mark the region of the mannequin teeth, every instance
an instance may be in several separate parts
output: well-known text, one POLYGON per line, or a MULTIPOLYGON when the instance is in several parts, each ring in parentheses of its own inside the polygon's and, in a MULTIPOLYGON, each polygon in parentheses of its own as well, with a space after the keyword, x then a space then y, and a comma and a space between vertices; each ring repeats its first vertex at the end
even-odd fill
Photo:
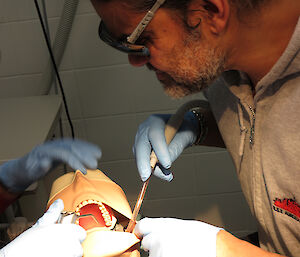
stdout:
MULTIPOLYGON (((103 203, 99 201, 90 199, 89 200, 85 200, 79 204, 76 208, 75 213, 76 211, 76 215, 81 216, 80 209, 89 204, 96 204, 99 206, 99 210, 100 210, 105 223, 105 226, 111 228, 109 227, 114 227, 114 226, 116 223, 116 219, 113 215, 112 217, 111 215, 103 203)), ((79 221, 76 220, 76 225, 78 223, 79 225, 79 221)))
POLYGON ((89 204, 96 204, 100 206, 102 205, 102 206, 104 205, 100 202, 96 200, 88 199, 90 200, 85 200, 82 202, 77 206, 75 211, 79 213, 80 213, 80 209, 85 206, 89 204))
POLYGON ((109 226, 107 224, 108 229, 113 230, 115 227, 117 223, 117 219, 113 216, 112 215, 110 223, 112 224, 109 226))

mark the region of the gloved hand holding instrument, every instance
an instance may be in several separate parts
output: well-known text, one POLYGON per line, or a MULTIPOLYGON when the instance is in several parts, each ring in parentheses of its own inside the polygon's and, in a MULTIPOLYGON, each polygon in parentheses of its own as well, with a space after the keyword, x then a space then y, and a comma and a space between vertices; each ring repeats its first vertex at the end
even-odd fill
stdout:
POLYGON ((199 116, 187 111, 196 107, 206 109, 208 106, 207 102, 198 100, 185 103, 168 121, 167 125, 165 125, 167 120, 170 116, 166 115, 153 115, 140 126, 137 134, 134 151, 135 151, 138 167, 142 180, 145 181, 140 195, 134 210, 133 218, 128 228, 135 227, 134 233, 142 239, 141 245, 144 250, 149 252, 149 257, 160 257, 203 256, 216 257, 216 244, 217 234, 223 229, 195 220, 184 220, 169 218, 145 218, 138 222, 136 228, 134 220, 141 205, 150 177, 152 173, 160 178, 169 181, 173 180, 173 176, 169 169, 171 164, 181 153, 185 148, 192 145, 197 141, 204 139, 207 131, 203 131, 204 127, 203 120, 198 120, 199 116), (147 162, 147 154, 149 157, 149 150, 152 147, 156 155, 152 152, 150 160, 151 164, 151 170, 149 173, 149 168, 147 162), (157 155, 161 166, 156 165, 157 160, 157 155), (165 133, 166 139, 162 138, 165 133), (163 127, 166 133, 162 132, 163 127))
POLYGON ((171 166, 171 164, 187 146, 192 145, 197 140, 200 128, 198 117, 189 111, 194 108, 208 108, 208 102, 201 100, 193 100, 181 106, 174 115, 153 115, 140 125, 135 140, 135 144, 133 149, 136 156, 137 166, 140 173, 141 177, 144 182, 134 209, 132 218, 129 223, 126 230, 128 232, 132 232, 136 223, 136 219, 146 192, 150 177, 152 173, 161 178, 170 181, 173 177, 172 173, 167 169, 171 166), (156 165, 159 160, 160 165, 156 165), (151 148, 153 150, 150 155, 151 148))
POLYGON ((207 257, 216 257, 217 235, 222 228, 217 227, 197 220, 184 220, 172 218, 145 218, 140 221, 137 224, 134 231, 137 236, 143 238, 141 245, 142 249, 149 252, 149 257, 181 257, 185 256, 190 257, 198 257, 202 256, 207 257))
POLYGON ((142 181, 146 181, 152 173, 156 176, 164 180, 171 181, 173 176, 169 169, 171 165, 178 157, 186 147, 193 145, 196 141, 203 140, 205 136, 206 128, 203 123, 198 121, 202 111, 207 111, 208 107, 208 102, 201 100, 194 100, 182 105, 174 115, 166 114, 158 114, 152 115, 144 122, 139 127, 135 139, 135 143, 133 149, 135 156, 138 170, 140 174, 142 181), (154 171, 149 162, 150 151, 153 149, 160 163, 154 167, 154 171), (186 112, 192 109, 197 109, 196 113, 186 112), (164 132, 166 127, 166 133, 164 132))
POLYGON ((81 244, 86 237, 86 231, 78 225, 72 224, 58 224, 57 222, 61 215, 61 211, 65 208, 62 200, 58 199, 51 205, 46 213, 30 228, 21 234, 0 250, 0 256, 7 257, 25 256, 36 257, 51 257, 55 256, 60 257, 79 257, 83 256, 83 249, 81 244))

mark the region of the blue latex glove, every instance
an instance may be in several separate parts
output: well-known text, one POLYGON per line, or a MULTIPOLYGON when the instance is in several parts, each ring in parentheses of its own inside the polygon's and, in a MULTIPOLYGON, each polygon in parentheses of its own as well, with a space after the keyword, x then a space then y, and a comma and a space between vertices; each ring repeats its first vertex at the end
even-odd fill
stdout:
POLYGON ((81 245, 86 236, 86 231, 78 225, 72 224, 56 224, 64 207, 63 201, 59 199, 52 204, 48 210, 37 222, 34 226, 24 232, 3 248, 0 251, 0 256, 7 257, 25 256, 36 257, 55 257, 53 256, 62 257, 79 257, 83 256, 83 249, 81 245))
POLYGON ((173 174, 169 169, 171 165, 178 157, 186 147, 191 146, 196 140, 199 133, 199 124, 197 119, 192 112, 186 113, 182 124, 174 138, 168 146, 165 139, 165 126, 171 115, 167 114, 156 114, 151 116, 139 126, 135 139, 135 143, 133 147, 133 151, 135 155, 137 167, 142 180, 145 181, 151 176, 150 156, 152 149, 153 149, 158 159, 159 163, 154 170, 154 175, 167 181, 171 181, 173 178, 173 174))
POLYGON ((149 252, 149 257, 181 257, 185 256, 192 257, 197 257, 201 256, 210 257, 216 257, 216 242, 217 234, 222 229, 203 222, 192 220, 183 220, 171 218, 145 218, 137 223, 134 232, 138 237, 142 238, 141 245, 142 249, 149 252))
POLYGON ((22 192, 30 185, 37 180, 41 178, 60 164, 65 163, 75 170, 79 170, 86 175, 86 168, 93 169, 97 169, 97 161, 101 156, 101 151, 98 146, 87 142, 76 139, 77 140, 69 139, 61 139, 59 140, 50 141, 36 147, 29 153, 22 158, 10 161, 0 166, 0 182, 12 192, 22 192))

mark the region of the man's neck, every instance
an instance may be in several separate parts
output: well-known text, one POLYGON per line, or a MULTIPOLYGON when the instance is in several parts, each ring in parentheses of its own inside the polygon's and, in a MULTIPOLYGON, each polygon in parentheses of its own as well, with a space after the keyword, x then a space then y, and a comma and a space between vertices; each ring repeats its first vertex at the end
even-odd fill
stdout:
POLYGON ((232 31, 231 47, 229 53, 229 59, 228 68, 241 70, 247 73, 250 77, 255 85, 265 76, 283 53, 289 42, 299 18, 300 10, 300 1, 290 0, 272 0, 257 14, 245 18, 241 17, 241 21, 237 20, 239 25, 235 27, 232 31))

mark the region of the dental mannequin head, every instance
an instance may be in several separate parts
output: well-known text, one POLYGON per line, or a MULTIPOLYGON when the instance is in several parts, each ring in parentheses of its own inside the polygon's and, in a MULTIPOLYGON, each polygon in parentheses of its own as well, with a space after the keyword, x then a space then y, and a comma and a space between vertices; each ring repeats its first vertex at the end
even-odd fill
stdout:
POLYGON ((74 223, 84 228, 87 232, 87 237, 83 243, 84 257, 102 257, 106 256, 139 257, 138 245, 139 239, 132 233, 124 232, 124 227, 126 227, 132 215, 131 209, 123 191, 117 184, 112 181, 99 170, 88 170, 87 174, 83 175, 80 171, 72 172, 66 174, 60 177, 53 183, 47 208, 57 199, 62 199, 64 203, 64 211, 61 221, 63 223, 74 223))

